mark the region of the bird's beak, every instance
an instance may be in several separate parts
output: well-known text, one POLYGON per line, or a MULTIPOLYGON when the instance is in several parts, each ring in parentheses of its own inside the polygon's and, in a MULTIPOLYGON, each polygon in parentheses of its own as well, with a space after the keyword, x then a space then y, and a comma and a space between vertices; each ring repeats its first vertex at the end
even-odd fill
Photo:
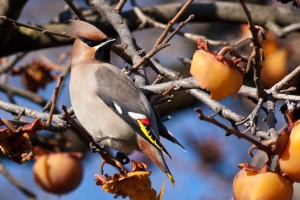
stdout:
POLYGON ((111 43, 115 42, 116 39, 112 38, 108 38, 103 44, 102 42, 103 46, 113 44, 111 43))
POLYGON ((117 39, 111 38, 106 38, 108 39, 104 39, 106 40, 102 42, 98 45, 94 47, 93 48, 97 50, 97 49, 102 48, 108 48, 106 47, 110 48, 110 45, 117 39))

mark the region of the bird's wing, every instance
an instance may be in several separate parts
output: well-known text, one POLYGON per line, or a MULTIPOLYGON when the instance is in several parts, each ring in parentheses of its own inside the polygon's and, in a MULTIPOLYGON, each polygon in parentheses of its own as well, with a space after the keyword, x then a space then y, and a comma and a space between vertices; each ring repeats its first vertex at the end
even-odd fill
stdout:
POLYGON ((153 109, 156 116, 158 128, 159 134, 161 136, 172 142, 181 148, 186 152, 186 150, 184 146, 169 132, 160 119, 160 117, 158 113, 153 109))
POLYGON ((134 84, 131 79, 124 74, 118 69, 114 65, 107 64, 100 67, 99 68, 96 73, 96 77, 98 85, 97 94, 113 111, 127 123, 140 135, 153 146, 162 151, 170 158, 170 155, 164 147, 159 140, 159 136, 153 129, 150 121, 152 109, 150 104, 146 98, 134 84))

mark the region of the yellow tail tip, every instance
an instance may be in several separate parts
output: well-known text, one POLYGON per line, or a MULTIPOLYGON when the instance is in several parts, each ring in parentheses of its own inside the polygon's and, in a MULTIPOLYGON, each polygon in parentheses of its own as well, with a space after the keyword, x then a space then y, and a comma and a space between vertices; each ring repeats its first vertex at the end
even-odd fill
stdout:
POLYGON ((175 181, 173 177, 170 173, 168 173, 166 174, 169 179, 174 187, 175 184, 175 181))

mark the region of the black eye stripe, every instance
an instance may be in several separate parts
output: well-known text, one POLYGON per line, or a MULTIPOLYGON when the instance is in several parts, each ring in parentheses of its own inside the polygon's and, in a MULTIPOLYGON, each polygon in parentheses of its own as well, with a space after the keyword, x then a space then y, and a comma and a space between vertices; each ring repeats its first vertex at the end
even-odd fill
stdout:
POLYGON ((104 39, 100 41, 96 41, 90 40, 86 38, 82 38, 82 37, 79 39, 90 47, 93 47, 98 45, 108 40, 107 38, 104 39))

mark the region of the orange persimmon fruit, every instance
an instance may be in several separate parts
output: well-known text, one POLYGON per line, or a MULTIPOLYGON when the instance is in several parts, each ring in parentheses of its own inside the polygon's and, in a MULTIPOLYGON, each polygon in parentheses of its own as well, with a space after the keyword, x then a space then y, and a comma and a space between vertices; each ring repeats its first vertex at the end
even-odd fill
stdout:
POLYGON ((68 153, 52 153, 44 155, 38 157, 33 166, 33 175, 34 179, 38 186, 39 186, 44 190, 51 193, 60 194, 67 193, 75 189, 80 183, 82 178, 83 172, 82 162, 78 157, 68 153))
POLYGON ((291 132, 287 145, 282 154, 280 157, 279 162, 280 168, 286 176, 287 175, 292 181, 299 182, 300 182, 300 120, 299 120, 297 121, 296 121, 294 126, 291 132))
POLYGON ((243 83, 243 73, 241 69, 237 65, 234 61, 224 56, 220 56, 213 52, 210 52, 208 48, 207 43, 201 44, 202 40, 199 40, 197 45, 201 47, 205 46, 204 49, 200 49, 195 52, 192 59, 190 73, 196 80, 199 84, 202 89, 206 89, 210 91, 210 97, 215 100, 219 100, 225 98, 231 94, 233 95, 234 99, 236 99, 237 92, 243 83))
POLYGON ((263 65, 261 73, 262 73, 262 79, 263 83, 266 88, 270 88, 271 87, 278 82, 287 75, 288 71, 287 66, 288 55, 288 51, 286 48, 280 47, 280 44, 276 37, 273 33, 269 31, 266 35, 266 40, 261 41, 262 46, 264 50, 264 54, 265 60, 263 61, 263 65))
POLYGON ((274 172, 268 171, 259 173, 255 171, 249 171, 244 168, 243 167, 236 175, 233 182, 233 195, 235 200, 273 200, 278 199, 291 200, 293 196, 293 184, 280 175, 274 172))

